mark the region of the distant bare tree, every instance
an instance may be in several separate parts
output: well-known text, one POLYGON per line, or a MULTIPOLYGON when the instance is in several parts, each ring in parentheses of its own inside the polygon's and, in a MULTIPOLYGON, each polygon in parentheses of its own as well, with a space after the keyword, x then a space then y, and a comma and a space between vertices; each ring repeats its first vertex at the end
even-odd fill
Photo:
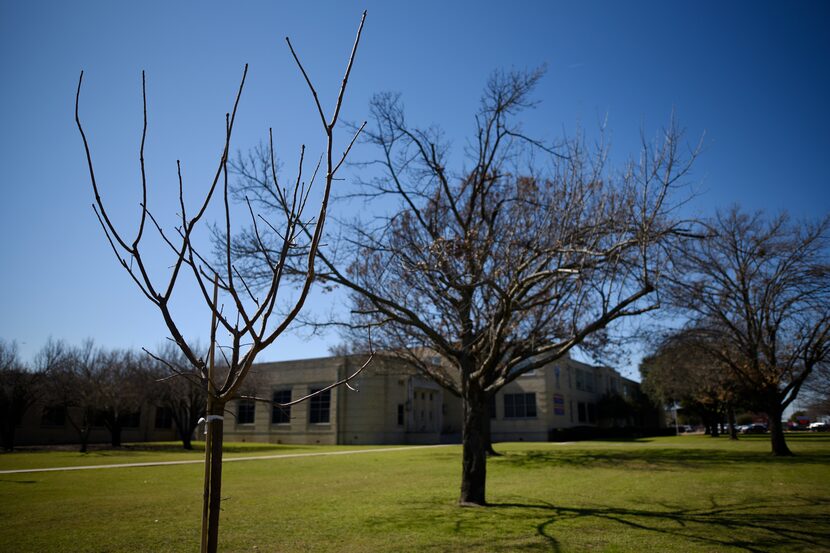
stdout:
POLYGON ((93 368, 93 384, 95 392, 95 416, 99 417, 110 433, 112 447, 120 447, 122 431, 127 419, 136 415, 150 398, 150 390, 143 381, 142 364, 148 362, 132 351, 119 349, 107 350, 102 349, 97 352, 97 358, 93 368))
MULTIPOLYGON (((363 212, 371 214, 341 228, 343 238, 332 251, 318 251, 318 278, 330 286, 342 286, 351 293, 355 315, 353 328, 372 327, 376 346, 403 357, 464 402, 461 505, 486 505, 485 488, 490 399, 500 389, 520 376, 567 354, 574 347, 604 340, 610 323, 657 308, 655 291, 662 272, 666 243, 678 229, 667 197, 685 176, 696 153, 683 154, 680 132, 672 125, 653 147, 644 140, 640 160, 615 171, 605 166, 607 152, 603 146, 590 150, 581 139, 569 140, 555 148, 524 135, 517 116, 533 104, 530 95, 542 72, 496 72, 488 82, 475 118, 474 134, 459 158, 453 157, 440 129, 410 126, 398 95, 380 94, 370 104, 375 126, 365 134, 379 156, 364 166, 381 173, 352 198, 379 202, 363 212)), ((236 163, 240 193, 254 195, 263 206, 279 207, 281 200, 262 184, 263 157, 255 152, 236 163)), ((236 242, 237 252, 255 263, 274 250, 251 231, 236 242)), ((248 269, 251 278, 268 278, 248 269)))
POLYGON ((827 247, 830 216, 816 223, 794 223, 786 215, 770 218, 761 213, 747 214, 734 206, 705 223, 701 233, 709 236, 705 239, 686 242, 676 257, 677 273, 685 276, 672 287, 672 299, 689 317, 696 332, 706 335, 707 339, 700 342, 719 363, 730 370, 753 410, 766 413, 769 420, 772 454, 791 455, 783 433, 782 416, 784 409, 795 400, 806 380, 817 366, 826 365, 830 357, 830 266, 827 247))
POLYGON ((170 414, 184 449, 192 449, 192 441, 193 435, 205 413, 207 398, 207 391, 200 380, 191 378, 171 377, 169 367, 171 366, 179 373, 188 373, 190 364, 179 348, 172 344, 168 344, 156 354, 162 361, 152 360, 155 362, 146 366, 148 383, 148 387, 152 392, 152 403, 158 408, 166 409, 170 414))
POLYGON ((37 363, 50 366, 49 378, 45 380, 43 401, 48 407, 60 409, 66 414, 66 419, 77 433, 80 452, 86 453, 99 402, 99 391, 96 379, 99 372, 101 357, 92 340, 87 340, 80 346, 70 347, 63 342, 50 340, 39 353, 37 363))
POLYGON ((705 422, 707 430, 713 438, 718 436, 723 415, 726 414, 729 422, 730 438, 737 439, 735 424, 735 408, 741 401, 740 384, 730 370, 709 352, 715 346, 707 342, 712 336, 692 330, 687 330, 669 334, 660 341, 653 352, 642 360, 640 370, 643 390, 653 401, 664 404, 680 403, 686 410, 696 412, 705 422))
POLYGON ((806 394, 805 402, 808 407, 808 413, 810 417, 814 419, 830 417, 830 364, 825 363, 816 366, 813 372, 805 382, 804 387, 806 394))
MULTIPOLYGON (((224 146, 209 189, 195 211, 188 211, 184 197, 181 163, 178 167, 180 224, 172 235, 163 228, 148 206, 144 151, 147 128, 146 86, 143 73, 144 123, 139 154, 142 192, 139 227, 130 240, 116 228, 104 203, 94 169, 90 145, 80 121, 79 104, 83 72, 78 84, 75 109, 76 122, 83 141, 95 202, 93 207, 104 232, 118 260, 147 299, 158 308, 174 343, 178 346, 190 364, 187 372, 167 364, 173 374, 200 382, 207 392, 206 417, 207 421, 205 489, 203 515, 202 551, 216 552, 218 545, 222 464, 223 421, 226 402, 236 398, 258 354, 272 344, 294 320, 302 308, 315 277, 314 262, 323 231, 332 185, 360 130, 339 156, 335 154, 334 135, 365 18, 364 12, 331 116, 326 116, 315 89, 288 39, 288 46, 309 88, 326 137, 325 151, 309 179, 305 175, 305 146, 300 151, 297 176, 291 187, 283 187, 273 174, 271 184, 282 201, 282 209, 272 220, 258 219, 249 204, 252 227, 258 237, 261 223, 282 238, 280 248, 263 258, 264 271, 271 275, 258 297, 236 269, 231 252, 231 215, 228 182, 228 155, 239 102, 247 73, 245 68, 232 111, 226 115, 224 146), (212 317, 208 352, 199 352, 184 338, 171 307, 171 300, 183 273, 190 273, 212 317), (224 220, 220 226, 228 238, 221 263, 214 264, 197 250, 196 230, 216 194, 223 198, 224 220), (172 252, 168 277, 160 282, 154 276, 160 271, 149 266, 141 248, 147 226, 153 227, 172 252), (278 294, 283 290, 286 262, 300 251, 307 260, 305 274, 287 312, 275 316, 278 294), (321 166, 323 183, 322 199, 316 217, 308 217, 305 211, 312 187, 321 166), (227 366, 226 378, 217 378, 214 372, 217 349, 227 366), (228 344, 218 344, 217 338, 219 328, 230 339, 228 344)), ((332 386, 354 378, 355 374, 332 386)), ((272 140, 269 146, 273 156, 272 140)))
POLYGON ((3 449, 10 451, 14 449, 16 428, 22 421, 25 414, 37 401, 40 394, 40 387, 43 371, 33 371, 24 363, 20 360, 16 343, 0 339, 0 437, 3 449))

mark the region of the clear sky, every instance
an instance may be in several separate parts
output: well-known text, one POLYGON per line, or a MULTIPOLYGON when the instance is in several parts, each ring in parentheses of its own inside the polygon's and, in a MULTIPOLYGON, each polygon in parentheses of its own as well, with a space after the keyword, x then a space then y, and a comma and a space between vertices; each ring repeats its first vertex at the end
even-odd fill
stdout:
MULTIPOLYGON (((315 111, 282 38, 289 34, 328 105, 333 101, 362 9, 370 10, 342 116, 350 120, 364 119, 371 94, 387 90, 402 92, 410 122, 441 125, 460 150, 472 127, 472 117, 482 85, 493 69, 549 67, 536 96, 542 102, 526 121, 529 133, 552 139, 581 125, 589 134, 606 117, 616 155, 635 153, 640 129, 652 134, 675 112, 693 142, 705 132, 704 151, 692 175, 701 194, 689 208, 701 215, 735 202, 751 209, 787 210, 796 217, 819 217, 830 210, 830 180, 827 169, 830 130, 830 4, 825 2, 560 2, 556 1, 470 2, 217 2, 1 1, 0 6, 0 96, 3 114, 0 138, 3 195, 0 213, 0 338, 17 341, 27 359, 51 336, 76 343, 89 336, 110 347, 155 347, 165 336, 162 320, 116 263, 95 219, 82 145, 73 120, 74 93, 80 69, 86 72, 81 108, 106 200, 128 235, 139 217, 138 145, 140 138, 140 72, 147 70, 150 122, 147 147, 151 208, 169 221, 175 214, 175 159, 183 160, 188 198, 195 200, 204 189, 221 151, 224 121, 245 62, 251 65, 234 142, 242 151, 258 143, 273 126, 281 158, 291 165, 301 142, 318 151, 322 143, 315 111)), ((320 356, 337 336, 308 340, 286 335, 262 359, 272 360, 320 356)), ((205 337, 208 323, 186 292, 175 305, 188 335, 205 337)), ((320 310, 337 297, 314 298, 310 308, 320 310)))

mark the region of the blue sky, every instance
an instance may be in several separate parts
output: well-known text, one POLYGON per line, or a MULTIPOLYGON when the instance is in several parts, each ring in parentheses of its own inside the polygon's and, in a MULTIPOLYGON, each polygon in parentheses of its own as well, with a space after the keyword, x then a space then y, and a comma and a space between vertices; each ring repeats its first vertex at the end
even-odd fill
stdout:
MULTIPOLYGON (((830 143, 830 32, 830 4, 822 2, 239 2, 0 2, 0 8, 0 64, 3 123, 0 136, 3 200, 0 204, 0 338, 17 341, 28 358, 51 336, 77 343, 87 336, 108 347, 155 347, 165 337, 162 321, 114 260, 90 207, 92 200, 81 142, 73 121, 74 93, 80 69, 86 72, 81 108, 106 200, 124 229, 134 228, 138 215, 138 145, 140 138, 140 72, 147 71, 150 124, 147 147, 151 209, 169 219, 175 216, 175 159, 183 160, 188 198, 195 201, 206 184, 220 153, 225 112, 229 109, 245 62, 251 64, 235 136, 235 147, 244 150, 258 143, 273 126, 281 158, 290 166, 302 142, 319 151, 322 137, 312 104, 283 40, 289 34, 328 106, 333 101, 362 9, 370 10, 342 116, 350 120, 365 119, 370 95, 387 89, 403 93, 409 121, 441 125, 459 150, 468 136, 480 91, 490 71, 502 68, 533 68, 546 63, 548 70, 536 94, 541 103, 526 119, 529 133, 551 139, 581 126, 589 135, 606 116, 615 156, 635 153, 640 129, 653 134, 674 112, 693 142, 704 133, 704 150, 692 175, 700 194, 688 208, 701 216, 735 202, 750 209, 787 210, 796 217, 820 217, 830 209, 830 186, 826 164, 830 143)), ((307 341, 292 335, 281 340, 262 358, 276 360, 324 355, 336 335, 307 341)), ((175 305, 189 336, 206 336, 207 324, 194 296, 185 290, 175 305)), ((315 297, 310 307, 319 311, 337 297, 315 297)))

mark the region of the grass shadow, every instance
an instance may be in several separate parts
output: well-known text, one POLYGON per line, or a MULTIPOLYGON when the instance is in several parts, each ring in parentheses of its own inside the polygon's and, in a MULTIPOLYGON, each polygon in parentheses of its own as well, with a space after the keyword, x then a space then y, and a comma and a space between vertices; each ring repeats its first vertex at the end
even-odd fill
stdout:
POLYGON ((788 465, 830 463, 830 453, 805 453, 790 457, 778 457, 755 451, 740 451, 717 449, 669 448, 641 448, 626 450, 586 449, 532 450, 521 452, 510 452, 500 457, 491 459, 492 466, 496 467, 500 465, 513 468, 527 469, 557 467, 593 468, 598 467, 622 467, 633 470, 662 470, 695 469, 707 470, 713 468, 751 464, 756 465, 772 465, 781 464, 788 465))
POLYGON ((546 518, 535 526, 537 533, 547 541, 552 551, 559 551, 559 545, 554 535, 555 525, 565 520, 594 519, 645 532, 669 535, 673 540, 683 539, 719 548, 734 548, 753 553, 763 553, 778 550, 826 551, 830 542, 830 518, 826 513, 830 501, 801 498, 797 498, 787 503, 786 508, 799 510, 799 514, 781 514, 778 510, 783 506, 779 503, 767 502, 740 503, 720 505, 712 499, 710 508, 698 509, 672 505, 660 505, 652 508, 582 507, 557 506, 547 502, 525 503, 496 503, 488 507, 502 511, 536 512, 546 518))
POLYGON ((755 553, 802 551, 807 552, 830 551, 830 518, 827 513, 830 501, 794 497, 783 503, 768 501, 720 504, 712 498, 705 508, 691 508, 680 505, 656 504, 634 508, 614 506, 580 506, 556 505, 539 499, 499 502, 480 508, 460 508, 443 500, 415 502, 393 513, 371 517, 367 522, 376 530, 396 534, 416 533, 431 536, 432 545, 422 546, 423 551, 454 551, 455 543, 463 544, 463 550, 482 550, 498 552, 527 551, 575 551, 581 545, 572 543, 581 528, 606 543, 585 545, 592 548, 619 547, 614 537, 634 534, 636 543, 649 550, 648 537, 664 537, 659 543, 671 542, 679 550, 687 550, 691 544, 711 551, 734 550, 755 553))

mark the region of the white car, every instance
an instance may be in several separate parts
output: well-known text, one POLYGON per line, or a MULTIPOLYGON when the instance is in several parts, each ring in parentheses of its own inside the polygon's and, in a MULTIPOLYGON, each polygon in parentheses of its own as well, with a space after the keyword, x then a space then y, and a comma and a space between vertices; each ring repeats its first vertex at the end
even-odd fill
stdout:
POLYGON ((819 431, 830 431, 830 423, 824 422, 814 422, 809 425, 809 430, 814 432, 819 431))

